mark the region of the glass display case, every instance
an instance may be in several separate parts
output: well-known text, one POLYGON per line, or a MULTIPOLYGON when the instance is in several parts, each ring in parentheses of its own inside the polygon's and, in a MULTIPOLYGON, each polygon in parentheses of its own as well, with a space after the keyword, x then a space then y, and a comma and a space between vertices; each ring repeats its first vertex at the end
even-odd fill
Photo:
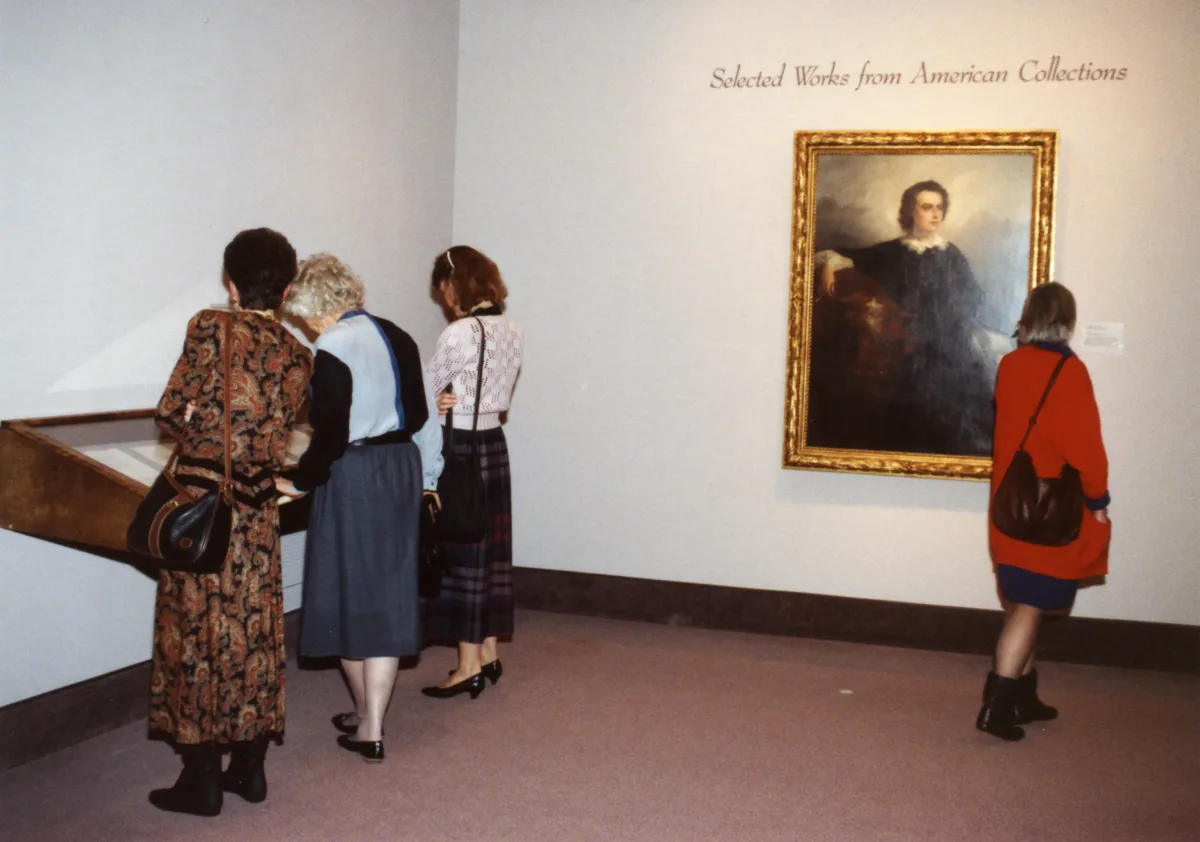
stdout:
MULTIPOLYGON (((139 503, 168 460, 175 443, 158 430, 152 409, 0 422, 0 527, 55 541, 110 551, 125 551, 125 532, 139 503)), ((308 496, 296 501, 281 498, 281 526, 285 534, 303 530, 307 523, 308 496)), ((307 448, 312 429, 301 423, 294 431, 288 447, 288 460, 292 465, 307 448)))

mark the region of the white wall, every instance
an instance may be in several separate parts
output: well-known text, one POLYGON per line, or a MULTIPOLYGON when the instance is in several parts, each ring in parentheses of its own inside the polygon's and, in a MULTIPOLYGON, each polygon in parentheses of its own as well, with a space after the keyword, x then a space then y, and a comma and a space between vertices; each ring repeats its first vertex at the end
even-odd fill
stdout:
POLYGON ((1056 128, 1061 131, 1056 277, 1077 292, 1083 320, 1125 322, 1127 350, 1123 357, 1087 357, 1099 397, 1112 464, 1115 534, 1109 583, 1080 594, 1077 615, 1200 624, 1196 547, 1198 378, 1200 299, 1193 266, 1200 172, 1197 149, 1200 16, 1193 0, 1081 4, 1070 0, 994 3, 928 0, 918 7, 882 0, 845 4, 798 0, 632 2, 463 0, 461 25, 454 234, 492 254, 510 281, 512 310, 526 325, 528 353, 509 429, 514 461, 516 563, 522 565, 707 583, 977 607, 996 605, 985 537, 985 484, 781 470, 793 132, 802 129, 1056 128), (855 76, 865 60, 905 74, 899 87, 860 91, 832 89, 710 90, 714 68, 779 71, 780 63, 830 65, 855 76), (1120 83, 1022 83, 1014 78, 1022 62, 1056 55, 1066 64, 1128 67, 1120 83), (940 69, 1007 67, 1014 79, 1005 85, 923 86, 908 82, 923 60, 940 69))
MULTIPOLYGON (((330 250, 358 270, 368 285, 368 306, 408 328, 427 349, 444 323, 426 296, 428 266, 451 233, 458 12, 457 2, 340 0, 163 3, 152 0, 0 2, 0 251, 4 258, 4 330, 0 332, 0 419, 153 406, 179 349, 188 315, 224 297, 219 282, 222 249, 237 230, 264 225, 283 231, 301 254, 330 250)), ((153 584, 119 564, 0 530, 0 705, 149 658, 153 584)))

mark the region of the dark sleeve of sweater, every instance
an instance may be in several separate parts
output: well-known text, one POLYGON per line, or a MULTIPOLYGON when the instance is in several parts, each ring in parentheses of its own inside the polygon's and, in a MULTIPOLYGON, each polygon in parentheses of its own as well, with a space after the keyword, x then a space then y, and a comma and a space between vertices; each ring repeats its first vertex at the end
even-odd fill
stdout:
POLYGON ((405 417, 404 428, 413 435, 423 427, 429 415, 424 386, 424 374, 418 347, 410 335, 391 322, 385 319, 376 319, 391 346, 399 369, 400 395, 405 417))
POLYGON ((301 491, 309 491, 329 480, 332 463, 343 455, 349 443, 349 425, 353 388, 352 371, 339 359, 325 350, 318 350, 314 358, 313 373, 310 384, 311 396, 309 419, 313 432, 309 448, 301 457, 297 466, 284 474, 301 491))

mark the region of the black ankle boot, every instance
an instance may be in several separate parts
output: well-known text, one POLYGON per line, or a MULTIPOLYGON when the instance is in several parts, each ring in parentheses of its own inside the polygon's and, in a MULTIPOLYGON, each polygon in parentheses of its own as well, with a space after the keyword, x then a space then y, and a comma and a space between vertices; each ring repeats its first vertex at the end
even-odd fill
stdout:
POLYGON ((1018 680, 989 673, 985 687, 985 696, 983 705, 978 715, 976 725, 977 729, 1008 741, 1016 741, 1024 738, 1024 731, 1015 725, 1015 702, 1018 680))
POLYGON ((267 791, 267 784, 264 767, 265 755, 269 746, 267 737, 261 736, 252 741, 239 741, 232 744, 231 758, 228 768, 221 775, 221 789, 238 795, 248 802, 259 803, 266 799, 267 791))
POLYGON ((1036 669, 1018 679, 1015 698, 1015 724, 1027 724, 1038 721, 1048 721, 1057 718, 1058 712, 1056 708, 1045 704, 1037 697, 1037 673, 1036 669))
POLYGON ((150 803, 160 810, 204 816, 215 816, 220 813, 223 801, 220 783, 221 773, 221 755, 216 746, 211 744, 179 745, 178 750, 183 762, 183 768, 175 784, 171 788, 154 790, 149 795, 150 803))

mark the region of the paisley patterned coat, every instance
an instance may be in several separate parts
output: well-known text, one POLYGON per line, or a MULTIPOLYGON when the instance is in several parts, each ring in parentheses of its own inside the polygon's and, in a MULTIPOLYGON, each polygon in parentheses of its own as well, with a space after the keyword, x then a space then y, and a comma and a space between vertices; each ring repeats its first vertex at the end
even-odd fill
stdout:
POLYGON ((292 424, 304 400, 311 369, 311 355, 279 322, 253 312, 232 313, 232 391, 224 380, 223 345, 226 340, 227 314, 205 309, 190 320, 184 349, 157 407, 157 421, 162 429, 181 441, 177 477, 199 494, 218 483, 224 470, 224 403, 232 393, 231 432, 235 506, 230 550, 221 573, 200 575, 171 571, 160 571, 156 598, 149 725, 151 733, 182 744, 243 742, 264 735, 281 735, 284 729, 285 659, 279 523, 272 478, 282 466, 292 424), (186 421, 188 403, 196 408, 186 421))

